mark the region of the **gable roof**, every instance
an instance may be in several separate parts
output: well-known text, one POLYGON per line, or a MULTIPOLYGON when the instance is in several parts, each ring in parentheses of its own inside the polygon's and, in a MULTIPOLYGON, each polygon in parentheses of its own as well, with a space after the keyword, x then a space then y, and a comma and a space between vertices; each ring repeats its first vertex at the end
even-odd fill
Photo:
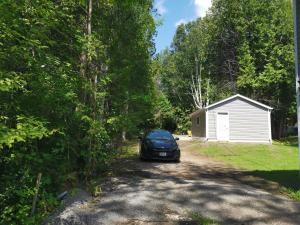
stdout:
POLYGON ((199 113, 200 113, 200 112, 205 110, 205 108, 201 108, 203 109, 199 109, 191 113, 190 114, 189 116, 191 117, 199 113))
POLYGON ((217 102, 206 107, 204 108, 207 109, 208 109, 218 105, 226 102, 236 98, 240 98, 252 103, 256 105, 260 106, 269 110, 272 110, 273 108, 259 102, 251 99, 242 95, 238 94, 235 95, 230 97, 223 100, 217 102))

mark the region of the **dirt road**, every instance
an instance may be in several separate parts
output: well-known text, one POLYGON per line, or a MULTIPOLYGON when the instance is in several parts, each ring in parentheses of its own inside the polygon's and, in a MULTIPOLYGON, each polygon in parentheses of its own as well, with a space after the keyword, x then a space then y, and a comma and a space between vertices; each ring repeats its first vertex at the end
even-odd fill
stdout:
POLYGON ((267 183, 262 180, 252 180, 242 172, 228 168, 222 164, 205 158, 190 150, 195 142, 186 141, 180 143, 182 154, 182 163, 141 162, 137 159, 122 161, 119 165, 121 169, 118 175, 105 183, 102 188, 103 192, 100 197, 78 202, 67 208, 59 215, 56 224, 157 224, 197 224, 189 218, 192 213, 198 213, 203 216, 215 219, 221 224, 300 224, 300 204, 284 197, 270 193, 258 187, 267 187, 267 183))

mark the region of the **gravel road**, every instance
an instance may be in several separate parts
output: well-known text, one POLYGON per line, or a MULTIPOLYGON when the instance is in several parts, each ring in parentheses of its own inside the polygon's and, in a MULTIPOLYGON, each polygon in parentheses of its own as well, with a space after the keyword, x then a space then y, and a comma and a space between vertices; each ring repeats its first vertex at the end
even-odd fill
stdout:
POLYGON ((182 151, 182 163, 148 162, 142 162, 137 159, 126 160, 119 163, 120 171, 118 175, 105 182, 102 187, 103 192, 100 197, 79 201, 69 206, 54 220, 54 224, 82 225, 101 224, 130 224, 134 225, 141 224, 197 224, 189 218, 192 212, 214 219, 221 224, 258 224, 279 224, 300 224, 300 204, 279 195, 272 194, 265 189, 272 190, 272 184, 260 179, 252 178, 243 172, 229 168, 224 165, 201 156, 191 150, 195 142, 183 141, 179 143, 182 151))

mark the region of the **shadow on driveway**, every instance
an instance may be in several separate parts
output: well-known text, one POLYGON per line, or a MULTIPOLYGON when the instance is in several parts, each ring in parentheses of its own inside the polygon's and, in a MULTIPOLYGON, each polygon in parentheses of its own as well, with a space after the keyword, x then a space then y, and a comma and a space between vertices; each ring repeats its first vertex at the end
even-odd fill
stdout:
POLYGON ((84 207, 77 207, 65 210, 60 216, 69 221, 75 218, 80 223, 60 223, 64 224, 187 224, 196 224, 190 218, 191 213, 198 213, 203 216, 217 220, 222 224, 295 224, 299 224, 300 218, 300 203, 288 199, 282 196, 271 194, 265 190, 273 191, 279 188, 277 184, 253 177, 248 173, 228 168, 221 164, 196 156, 185 153, 181 163, 151 161, 147 162, 140 161, 136 158, 128 159, 123 159, 116 163, 114 172, 115 176, 108 179, 102 183, 102 195, 92 200, 84 207), (190 158, 194 160, 186 160, 190 158))
POLYGON ((267 182, 263 180, 251 180, 246 173, 235 171, 229 171, 220 165, 211 163, 198 165, 190 162, 175 163, 157 162, 156 161, 144 162, 135 159, 121 162, 121 164, 126 165, 122 170, 118 172, 118 176, 108 181, 103 186, 103 195, 99 198, 94 199, 94 202, 89 206, 89 210, 79 211, 78 214, 83 214, 88 218, 93 218, 91 224, 191 224, 196 223, 185 218, 191 212, 195 212, 207 217, 215 219, 219 221, 223 224, 299 224, 300 218, 300 204, 287 199, 281 196, 273 195, 260 189, 255 188, 255 186, 262 186, 267 182))

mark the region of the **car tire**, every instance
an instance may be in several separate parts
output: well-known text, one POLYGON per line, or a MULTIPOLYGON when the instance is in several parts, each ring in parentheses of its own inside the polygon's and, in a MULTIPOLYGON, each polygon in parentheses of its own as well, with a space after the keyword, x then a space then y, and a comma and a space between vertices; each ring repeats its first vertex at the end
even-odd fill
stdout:
POLYGON ((175 160, 176 163, 180 163, 180 158, 179 158, 175 160))

